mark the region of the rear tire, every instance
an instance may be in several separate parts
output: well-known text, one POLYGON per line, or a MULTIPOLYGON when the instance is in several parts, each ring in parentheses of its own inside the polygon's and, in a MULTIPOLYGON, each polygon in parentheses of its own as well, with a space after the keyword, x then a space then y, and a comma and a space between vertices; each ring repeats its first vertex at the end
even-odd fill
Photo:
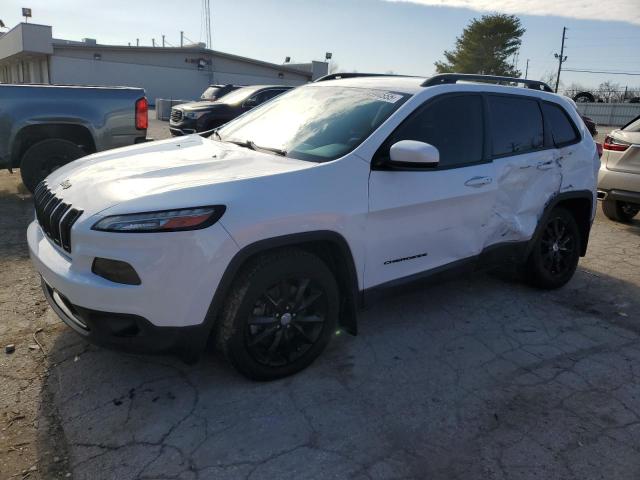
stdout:
POLYGON ((33 192, 38 184, 52 172, 58 168, 87 154, 82 149, 72 142, 61 139, 47 139, 36 143, 27 149, 21 160, 20 169, 22 180, 29 191, 33 192))
POLYGON ((594 96, 594 95, 589 92, 578 92, 573 98, 574 101, 578 103, 594 103, 596 100, 594 96))
POLYGON ((629 222, 637 215, 640 210, 640 206, 610 199, 606 199, 602 201, 602 209, 605 216, 614 221, 625 223, 629 222))
POLYGON ((529 283, 539 288, 548 289, 556 289, 566 284, 572 277, 577 267, 581 250, 581 238, 577 223, 573 215, 564 208, 559 207, 554 209, 545 221, 539 234, 536 239, 526 264, 526 277, 529 283))
POLYGON ((327 346, 338 323, 339 307, 339 294, 337 284, 332 272, 320 258, 303 250, 295 249, 285 249, 261 256, 243 268, 233 285, 218 323, 216 341, 218 347, 227 359, 240 373, 253 380, 273 380, 294 374, 310 365, 327 346))

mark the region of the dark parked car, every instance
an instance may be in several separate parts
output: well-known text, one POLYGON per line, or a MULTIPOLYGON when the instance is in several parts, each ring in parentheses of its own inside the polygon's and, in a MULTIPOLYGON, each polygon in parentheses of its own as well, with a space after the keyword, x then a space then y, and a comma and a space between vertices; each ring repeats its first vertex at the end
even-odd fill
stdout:
POLYGON ((172 108, 169 127, 172 135, 176 136, 205 131, 221 126, 245 112, 294 87, 275 85, 267 85, 243 87, 227 94, 216 102, 202 101, 178 105, 172 108))
POLYGON ((201 96, 201 100, 210 101, 215 101, 221 98, 225 95, 242 87, 237 85, 228 84, 226 85, 211 85, 205 90, 201 96))

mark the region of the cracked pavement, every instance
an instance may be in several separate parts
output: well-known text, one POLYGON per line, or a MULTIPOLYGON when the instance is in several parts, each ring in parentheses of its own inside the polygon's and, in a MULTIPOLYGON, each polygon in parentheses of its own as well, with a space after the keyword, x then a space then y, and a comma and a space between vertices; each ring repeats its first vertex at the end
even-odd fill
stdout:
MULTIPOLYGON (((531 289, 506 274, 479 274, 441 284, 420 287, 377 303, 359 316, 359 336, 336 335, 326 352, 308 369, 293 377, 270 383, 249 382, 211 353, 191 367, 171 357, 125 355, 89 345, 44 307, 35 272, 29 267, 24 240, 11 232, 9 245, 0 245, 2 277, 0 340, 16 343, 16 354, 0 353, 3 385, 0 407, 9 411, 28 410, 33 413, 9 426, 3 416, 0 438, 0 479, 37 466, 26 478, 123 479, 421 479, 640 479, 640 220, 624 226, 605 219, 598 208, 587 257, 582 259, 576 277, 562 289, 548 292, 531 289), (43 355, 25 350, 36 327, 42 328, 43 355), (26 434, 27 447, 19 457, 16 450, 9 450, 15 429, 26 434)), ((18 232, 29 218, 29 207, 20 202, 17 218, 0 220, 3 231, 18 232)), ((5 194, 0 202, 18 202, 5 194)))
POLYGON ((87 345, 70 330, 61 330, 52 347, 50 388, 69 449, 70 465, 75 479, 117 478, 184 479, 213 478, 344 478, 365 479, 400 478, 637 479, 640 475, 640 346, 638 309, 640 222, 622 227, 599 217, 589 254, 572 283, 557 292, 540 292, 505 278, 483 275, 419 289, 378 304, 360 316, 360 336, 337 335, 328 350, 311 368, 292 378, 270 383, 254 383, 243 379, 212 354, 192 368, 168 357, 127 356, 87 345))

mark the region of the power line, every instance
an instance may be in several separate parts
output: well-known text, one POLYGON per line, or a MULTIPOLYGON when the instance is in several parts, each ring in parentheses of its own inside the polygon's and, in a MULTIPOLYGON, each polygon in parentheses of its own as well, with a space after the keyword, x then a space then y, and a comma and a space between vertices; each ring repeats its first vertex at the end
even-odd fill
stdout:
POLYGON ((571 69, 565 68, 564 71, 574 72, 587 73, 600 74, 621 75, 640 76, 640 72, 627 72, 605 71, 601 71, 581 69, 571 69))

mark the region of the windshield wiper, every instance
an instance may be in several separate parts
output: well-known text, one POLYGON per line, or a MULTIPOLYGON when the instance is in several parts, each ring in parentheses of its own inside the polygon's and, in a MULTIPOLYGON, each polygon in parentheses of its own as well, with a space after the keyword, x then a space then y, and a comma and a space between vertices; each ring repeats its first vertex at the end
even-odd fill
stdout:
POLYGON ((259 146, 252 142, 249 143, 251 143, 254 150, 267 152, 268 153, 273 153, 280 156, 285 156, 288 154, 285 150, 272 147, 269 147, 259 146))
POLYGON ((226 140, 230 143, 246 148, 248 148, 255 151, 259 151, 268 153, 272 153, 281 156, 286 156, 287 152, 281 149, 270 147, 265 147, 256 145, 253 141, 249 140, 242 141, 234 140, 226 140))
POLYGON ((206 138, 210 137, 211 135, 215 135, 218 139, 218 140, 222 141, 222 139, 219 133, 218 132, 218 128, 214 128, 216 129, 206 130, 208 131, 199 132, 198 134, 203 137, 206 138))

